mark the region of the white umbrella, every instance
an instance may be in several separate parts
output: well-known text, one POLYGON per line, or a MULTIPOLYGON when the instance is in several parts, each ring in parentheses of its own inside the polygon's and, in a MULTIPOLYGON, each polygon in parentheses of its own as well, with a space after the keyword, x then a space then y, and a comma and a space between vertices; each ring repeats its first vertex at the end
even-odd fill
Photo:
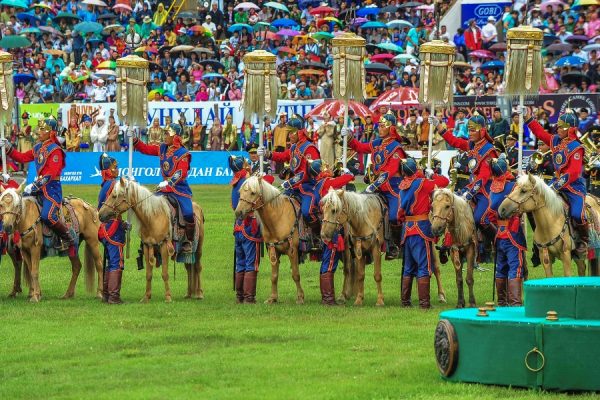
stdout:
POLYGON ((249 2, 243 2, 234 7, 234 10, 240 10, 238 9, 247 10, 253 9, 257 10, 260 10, 260 6, 259 8, 256 4, 249 2))
POLYGON ((82 4, 98 6, 107 7, 107 4, 101 0, 83 0, 82 3, 82 4))
POLYGON ((104 69, 100 70, 98 70, 94 72, 94 75, 104 78, 107 77, 116 77, 116 71, 104 69))

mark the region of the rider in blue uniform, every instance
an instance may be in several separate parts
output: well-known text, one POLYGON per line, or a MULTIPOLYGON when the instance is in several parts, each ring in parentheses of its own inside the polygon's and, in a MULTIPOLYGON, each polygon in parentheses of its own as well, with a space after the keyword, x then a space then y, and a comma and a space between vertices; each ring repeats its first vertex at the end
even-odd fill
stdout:
MULTIPOLYGON (((122 276, 124 265, 123 249, 125 245, 126 237, 126 232, 129 228, 129 224, 121 219, 121 214, 119 216, 101 224, 98 234, 99 239, 105 247, 105 255, 103 277, 102 301, 111 304, 121 304, 122 302, 120 295, 122 276)), ((105 153, 100 156, 99 165, 103 180, 98 198, 98 209, 100 209, 105 201, 111 194, 116 183, 119 172, 116 160, 105 153)))
POLYGON ((171 124, 167 130, 164 138, 165 143, 158 145, 152 145, 146 144, 137 138, 134 138, 134 148, 144 154, 148 155, 159 156, 163 181, 158 184, 159 194, 174 196, 182 212, 185 223, 185 233, 186 239, 182 244, 181 251, 184 253, 191 253, 195 232, 195 218, 192 200, 192 192, 187 181, 187 177, 191 161, 191 155, 187 149, 183 146, 181 137, 182 129, 180 125, 176 124, 171 124))

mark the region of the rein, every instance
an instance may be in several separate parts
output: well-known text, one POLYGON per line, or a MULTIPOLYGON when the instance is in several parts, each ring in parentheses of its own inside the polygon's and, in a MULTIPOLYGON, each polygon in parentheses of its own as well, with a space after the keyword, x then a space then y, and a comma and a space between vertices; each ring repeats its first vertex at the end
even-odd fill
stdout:
POLYGON ((522 209, 523 204, 524 204, 531 199, 534 201, 535 207, 536 210, 545 207, 545 202, 540 204, 536 198, 533 196, 539 192, 534 188, 527 197, 519 201, 512 198, 510 193, 506 198, 507 199, 517 205, 517 214, 523 214, 524 212, 522 209))

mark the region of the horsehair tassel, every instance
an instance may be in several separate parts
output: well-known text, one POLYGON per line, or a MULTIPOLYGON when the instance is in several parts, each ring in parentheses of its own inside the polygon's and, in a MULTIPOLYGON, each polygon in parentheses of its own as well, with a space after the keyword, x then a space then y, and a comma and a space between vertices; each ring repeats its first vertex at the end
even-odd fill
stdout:
POLYGON ((12 111, 14 103, 14 85, 12 76, 13 74, 13 56, 9 53, 0 51, 0 62, 1 66, 0 77, 0 121, 4 123, 12 121, 12 111))
POLYGON ((539 29, 528 26, 522 26, 509 29, 506 35, 507 43, 507 55, 504 80, 505 84, 505 94, 509 96, 519 96, 524 95, 529 96, 538 94, 542 83, 543 71, 543 66, 541 54, 541 50, 543 41, 543 32, 539 29))
POLYGON ((246 66, 245 71, 246 77, 244 80, 242 98, 240 106, 244 111, 247 115, 256 114, 262 119, 263 113, 273 117, 276 111, 277 105, 277 81, 276 56, 263 50, 256 50, 245 55, 243 61, 246 66))
POLYGON ((453 80, 453 71, 456 49, 454 45, 438 40, 434 40, 421 45, 420 49, 421 59, 421 75, 419 89, 419 103, 434 103, 450 104, 453 100, 452 86, 453 80))
POLYGON ((125 121, 129 126, 145 126, 147 122, 147 112, 148 108, 147 103, 147 89, 146 85, 149 79, 149 62, 141 57, 130 55, 117 60, 117 96, 119 100, 117 102, 117 115, 125 121), (131 107, 128 106, 131 102, 131 107))
POLYGON ((334 97, 339 99, 348 100, 352 98, 358 101, 362 101, 366 96, 366 90, 365 83, 366 73, 364 63, 366 40, 361 37, 351 33, 344 33, 332 39, 333 53, 333 75, 334 85, 333 87, 334 97))

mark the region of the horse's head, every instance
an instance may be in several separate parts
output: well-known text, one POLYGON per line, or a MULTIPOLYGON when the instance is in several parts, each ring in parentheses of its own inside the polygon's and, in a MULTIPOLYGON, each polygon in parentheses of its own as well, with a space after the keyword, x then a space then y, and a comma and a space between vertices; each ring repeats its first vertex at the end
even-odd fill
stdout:
POLYGON ((538 201, 540 194, 537 178, 530 174, 528 174, 518 178, 510 194, 503 200, 498 209, 498 214, 501 219, 507 219, 516 214, 521 214, 536 210, 538 208, 538 201))
POLYGON ((328 194, 321 199, 320 206, 323 217, 321 223, 321 237, 326 240, 331 240, 336 232, 348 221, 348 214, 344 207, 344 196, 345 192, 344 189, 336 190, 330 187, 328 194))
POLYGON ((7 234, 13 233, 22 215, 22 201, 21 194, 23 190, 23 184, 17 189, 4 189, 0 186, 0 215, 2 219, 3 229, 7 234))
POLYGON ((436 189, 433 195, 432 204, 432 208, 429 214, 429 218, 431 225, 432 232, 434 236, 442 236, 450 223, 454 220, 454 194, 448 189, 436 189))
POLYGON ((117 217, 122 214, 130 208, 131 208, 131 204, 128 199, 128 185, 136 184, 121 177, 114 186, 112 191, 103 203, 99 211, 99 217, 100 221, 104 222, 117 217))
POLYGON ((235 210, 235 215, 237 219, 243 219, 251 212, 256 211, 264 202, 262 185, 267 183, 262 181, 262 177, 258 176, 250 176, 242 185, 239 192, 240 196, 238 204, 235 210))

